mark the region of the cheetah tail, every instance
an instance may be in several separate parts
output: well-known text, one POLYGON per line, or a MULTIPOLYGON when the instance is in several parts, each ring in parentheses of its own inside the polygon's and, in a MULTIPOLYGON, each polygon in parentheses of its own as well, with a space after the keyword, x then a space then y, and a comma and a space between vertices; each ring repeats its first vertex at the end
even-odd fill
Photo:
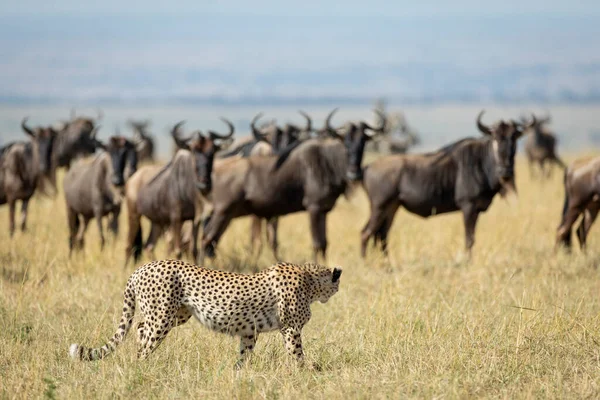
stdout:
POLYGON ((101 347, 97 348, 90 348, 77 344, 72 344, 69 349, 69 353, 72 358, 78 360, 89 361, 101 359, 113 352, 116 348, 124 339, 131 327, 135 311, 135 292, 130 278, 125 289, 124 296, 123 313, 117 330, 111 339, 101 347))

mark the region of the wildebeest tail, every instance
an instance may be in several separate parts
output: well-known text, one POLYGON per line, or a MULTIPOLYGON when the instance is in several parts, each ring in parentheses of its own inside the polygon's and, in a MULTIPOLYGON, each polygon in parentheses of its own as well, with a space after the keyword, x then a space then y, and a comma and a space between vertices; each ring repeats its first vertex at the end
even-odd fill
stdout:
POLYGON ((69 349, 69 353, 72 358, 78 360, 89 361, 101 359, 113 352, 116 348, 125 338, 131 326, 135 312, 135 289, 132 281, 132 277, 129 277, 124 294, 123 313, 116 332, 108 342, 102 346, 97 348, 90 348, 77 344, 72 344, 69 349))
POLYGON ((142 226, 139 224, 137 232, 134 240, 133 247, 133 253, 134 261, 136 262, 140 260, 142 254, 143 242, 142 226))

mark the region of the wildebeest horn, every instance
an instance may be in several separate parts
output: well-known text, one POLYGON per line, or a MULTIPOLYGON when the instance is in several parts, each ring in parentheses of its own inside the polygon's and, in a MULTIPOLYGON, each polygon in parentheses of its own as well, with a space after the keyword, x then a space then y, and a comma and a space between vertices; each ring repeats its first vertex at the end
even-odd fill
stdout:
POLYGON ((24 131, 24 132, 33 137, 35 136, 34 132, 28 127, 27 127, 26 123, 28 119, 28 117, 24 117, 22 121, 21 126, 24 131))
POLYGON ((330 123, 331 119, 336 112, 337 112, 339 108, 334 108, 328 115, 325 120, 324 127, 324 129, 331 130, 334 128, 331 128, 330 123))
POLYGON ((306 126, 304 130, 304 131, 309 132, 313 131, 312 130, 312 121, 308 114, 301 110, 299 110, 299 112, 306 120, 306 126))
POLYGON ((334 108, 328 115, 325 120, 323 128, 317 133, 322 134, 326 134, 338 139, 343 140, 343 136, 338 133, 336 128, 331 127, 330 123, 331 119, 333 116, 338 110, 338 108, 334 108))
POLYGON ((104 115, 101 109, 98 109, 97 112, 98 116, 97 114, 97 121, 99 121, 103 119, 104 117, 104 115))
POLYGON ((376 128, 373 128, 365 122, 363 122, 363 123, 367 129, 368 129, 373 133, 368 133, 365 131, 366 135, 371 137, 379 133, 383 133, 385 129, 386 125, 386 117, 384 113, 379 110, 375 109, 373 111, 379 116, 381 120, 380 127, 376 128))
POLYGON ((189 147, 187 144, 188 141, 191 140, 191 136, 186 139, 183 139, 179 137, 179 130, 181 126, 186 122, 184 121, 180 121, 173 127, 171 131, 171 135, 173 138, 176 144, 179 148, 188 149, 189 147))
POLYGON ((551 120, 550 112, 546 111, 546 115, 544 117, 537 121, 538 124, 545 124, 550 122, 551 120))
POLYGON ((235 130, 234 126, 230 121, 225 118, 221 117, 220 119, 226 124, 228 125, 230 131, 228 134, 222 135, 217 133, 213 131, 209 131, 210 138, 213 140, 217 139, 224 140, 231 138, 235 130))
POLYGON ((255 125, 258 120, 259 119, 263 116, 263 112, 259 112, 252 120, 250 124, 253 136, 254 136, 257 141, 266 141, 266 135, 262 134, 256 127, 255 125))
POLYGON ((477 121, 477 126, 479 130, 483 133, 487 135, 491 135, 491 130, 488 126, 484 125, 481 121, 482 116, 485 112, 485 110, 483 110, 478 114, 477 121))

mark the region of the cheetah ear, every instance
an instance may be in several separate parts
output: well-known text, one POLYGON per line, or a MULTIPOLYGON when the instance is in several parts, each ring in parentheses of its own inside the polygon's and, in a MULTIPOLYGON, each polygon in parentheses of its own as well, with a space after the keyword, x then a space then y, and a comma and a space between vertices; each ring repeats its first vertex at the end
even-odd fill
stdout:
POLYGON ((332 282, 334 283, 338 281, 342 273, 342 270, 337 268, 334 268, 332 272, 332 282))

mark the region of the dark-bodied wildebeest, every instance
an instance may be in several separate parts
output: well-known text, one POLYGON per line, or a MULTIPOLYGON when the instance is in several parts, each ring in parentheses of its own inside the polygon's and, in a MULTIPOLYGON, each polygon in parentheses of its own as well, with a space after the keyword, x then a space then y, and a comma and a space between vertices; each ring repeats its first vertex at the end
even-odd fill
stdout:
POLYGON ((577 235, 581 249, 585 250, 587 235, 600 210, 600 157, 591 157, 577 160, 566 169, 564 178, 565 196, 561 222, 557 234, 556 244, 566 246, 569 250, 571 246, 571 230, 573 225, 581 215, 584 215, 577 230, 577 235))
POLYGON ((517 141, 525 129, 535 124, 535 117, 529 125, 523 125, 514 121, 507 122, 501 121, 491 126, 484 125, 481 121, 483 110, 477 118, 477 126, 485 137, 479 139, 467 138, 446 146, 438 151, 426 154, 388 156, 374 162, 366 168, 363 181, 363 185, 370 202, 371 215, 361 234, 361 254, 364 258, 369 239, 374 236, 376 242, 380 242, 383 252, 387 255, 387 236, 397 209, 402 206, 409 211, 422 217, 426 217, 460 210, 463 214, 467 252, 470 254, 474 241, 475 227, 479 213, 486 211, 497 193, 504 195, 510 192, 515 192, 514 176, 514 163, 517 141))
POLYGON ((114 234, 118 234, 118 219, 120 212, 125 182, 137 170, 137 155, 135 146, 132 142, 121 136, 112 136, 107 145, 101 144, 102 151, 94 157, 77 160, 65 175, 63 183, 67 208, 67 215, 70 234, 69 239, 69 247, 70 255, 75 247, 83 248, 85 231, 92 217, 96 219, 101 241, 101 249, 104 249, 105 241, 102 223, 102 217, 112 214, 110 227, 114 234))
POLYGON ((141 162, 153 162, 155 149, 154 140, 153 136, 147 131, 150 124, 150 121, 139 121, 129 120, 128 123, 134 132, 133 141, 136 146, 138 161, 141 162))
POLYGON ((528 136, 525 143, 525 151, 528 161, 530 174, 533 178, 534 174, 535 163, 539 165, 541 177, 549 177, 552 171, 552 163, 556 164, 561 168, 565 170, 566 166, 556 153, 557 140, 554 134, 548 129, 547 125, 550 121, 550 116, 536 120, 536 124, 525 132, 528 136), (549 168, 546 170, 546 163, 549 163, 549 168))
POLYGON ((21 199, 21 231, 26 230, 28 204, 36 189, 47 190, 47 184, 53 185, 51 190, 55 191, 55 186, 52 180, 53 175, 52 164, 52 151, 57 132, 50 127, 41 127, 29 128, 26 123, 27 117, 22 122, 21 126, 23 130, 30 138, 30 142, 16 142, 5 145, 0 151, 0 204, 9 204, 9 235, 13 237, 15 229, 15 215, 16 201, 21 199))
POLYGON ((334 206, 339 196, 349 189, 351 182, 360 179, 362 172, 361 163, 365 145, 371 136, 382 131, 385 125, 374 128, 364 122, 348 125, 343 134, 329 125, 335 110, 327 116, 323 132, 335 137, 322 139, 311 139, 293 144, 279 155, 238 159, 216 170, 212 194, 214 212, 203 236, 202 246, 206 255, 214 256, 214 247, 232 219, 247 215, 254 215, 267 219, 301 211, 308 211, 315 259, 320 255, 325 258, 327 245, 326 234, 326 215, 334 206))
POLYGON ((234 126, 224 118, 222 120, 229 126, 230 132, 224 136, 210 130, 208 139, 197 131, 186 139, 181 138, 179 130, 183 122, 176 124, 171 133, 179 149, 169 163, 158 171, 155 166, 141 167, 126 185, 126 199, 128 210, 129 230, 125 258, 125 266, 132 254, 136 261, 141 256, 142 246, 142 234, 140 219, 142 215, 151 220, 155 234, 150 236, 148 243, 154 243, 160 228, 170 227, 174 238, 174 248, 177 258, 181 258, 181 236, 182 224, 186 221, 193 220, 193 257, 197 258, 197 249, 196 238, 200 224, 206 195, 211 191, 214 154, 219 150, 220 142, 230 139, 234 132, 234 126))

